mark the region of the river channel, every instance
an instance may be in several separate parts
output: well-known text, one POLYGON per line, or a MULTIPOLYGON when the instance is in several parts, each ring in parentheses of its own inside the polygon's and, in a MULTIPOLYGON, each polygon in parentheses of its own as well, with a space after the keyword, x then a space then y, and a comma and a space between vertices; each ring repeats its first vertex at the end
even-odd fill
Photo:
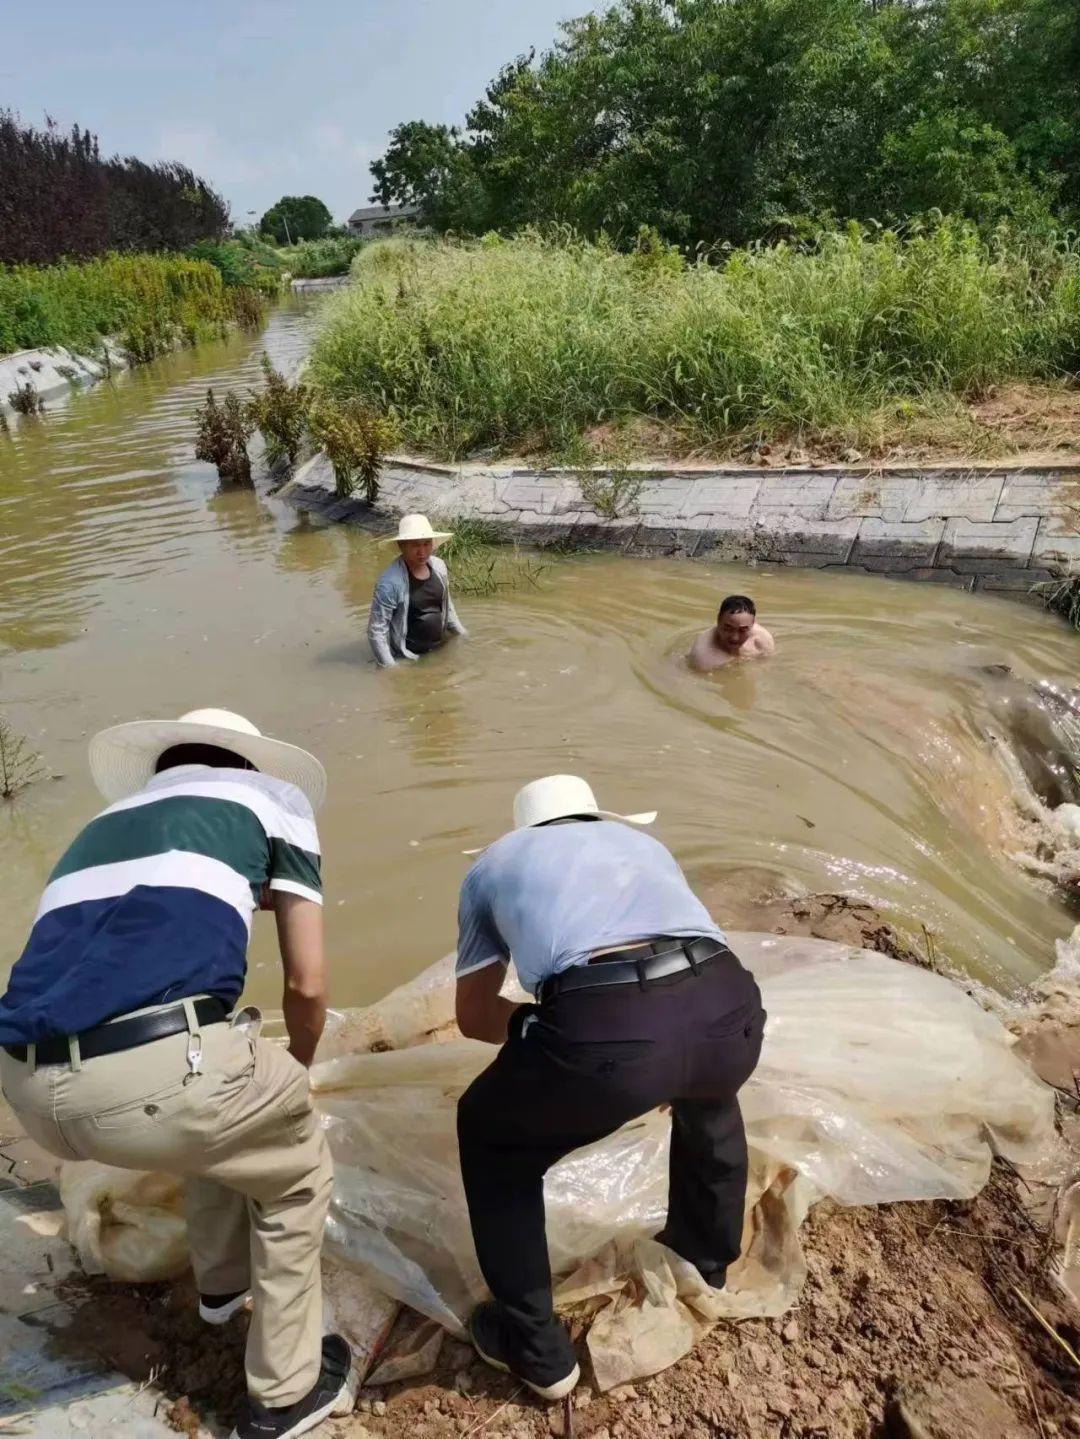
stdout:
MULTIPOLYGON (((328 765, 331 793, 320 820, 335 1004, 370 1002, 454 945, 457 888, 469 862, 464 853, 503 832, 516 786, 544 772, 585 773, 609 808, 661 811, 656 829, 723 924, 726 905, 773 886, 849 892, 869 901, 914 937, 928 927, 942 951, 974 976, 1002 987, 1045 970, 1075 921, 1050 881, 1032 874, 1015 857, 1032 839, 1014 804, 1013 783, 992 736, 1000 719, 987 666, 1008 665, 1021 681, 1075 677, 1080 641, 1057 619, 1007 601, 844 575, 594 556, 552 560, 532 584, 488 598, 458 597, 471 636, 416 665, 377 672, 363 636, 373 580, 391 554, 362 531, 301 515, 268 490, 223 492, 211 468, 193 460, 193 413, 206 388, 255 384, 263 346, 278 364, 294 363, 305 350, 318 300, 294 299, 274 311, 263 337, 240 336, 167 358, 84 393, 0 437, 0 713, 41 752, 53 775, 0 807, 0 976, 17 957, 51 864, 98 804, 84 764, 88 736, 113 722, 213 705, 243 711, 264 730, 312 748, 328 765), (697 677, 681 663, 687 644, 727 591, 750 591, 778 642, 776 657, 697 677)), ((280 996, 271 921, 257 920, 248 998, 275 1006, 280 996)))

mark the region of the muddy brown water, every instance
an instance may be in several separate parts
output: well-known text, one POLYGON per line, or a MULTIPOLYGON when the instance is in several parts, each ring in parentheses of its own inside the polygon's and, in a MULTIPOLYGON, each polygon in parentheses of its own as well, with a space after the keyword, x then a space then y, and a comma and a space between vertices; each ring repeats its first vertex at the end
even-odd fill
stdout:
MULTIPOLYGON (((371 665, 363 632, 373 579, 390 555, 364 532, 302 516, 268 491, 222 491, 211 469, 192 458, 193 412, 206 387, 255 383, 262 346, 280 363, 302 355, 318 300, 293 300, 273 314, 263 338, 240 336, 157 362, 83 394, 0 440, 0 712, 40 750, 55 776, 0 807, 0 976, 18 955, 51 864, 98 804, 84 764, 88 736, 110 723, 213 705, 244 711, 264 730, 308 746, 326 761, 332 787, 319 823, 325 855, 328 943, 335 1005, 369 1002, 453 946, 457 890, 472 849, 505 830, 515 787, 542 772, 581 771, 610 808, 661 810, 656 829, 723 923, 725 900, 773 886, 851 891, 912 934, 931 929, 941 950, 977 977, 1003 987, 1044 970, 1074 920, 1049 884, 1026 873, 1011 857, 1020 841, 1009 779, 985 736, 995 717, 982 666, 1007 663, 1019 677, 1065 681, 1076 675, 1080 641, 1051 616, 999 600, 838 574, 589 556, 552 561, 534 586, 458 603, 472 636, 417 665, 380 673, 371 665), (727 590, 751 591, 779 643, 776 658, 697 677, 681 663, 687 644, 727 590)), ((257 922, 248 997, 273 1007, 280 998, 271 923, 257 922)))

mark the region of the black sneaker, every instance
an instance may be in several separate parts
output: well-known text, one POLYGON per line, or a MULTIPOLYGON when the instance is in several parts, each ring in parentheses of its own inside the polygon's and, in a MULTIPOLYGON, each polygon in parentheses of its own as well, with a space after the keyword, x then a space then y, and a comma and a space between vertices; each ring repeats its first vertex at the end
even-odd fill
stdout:
POLYGON ((237 1313, 244 1309, 252 1292, 249 1289, 235 1293, 222 1295, 199 1294, 198 1315, 205 1322, 212 1325, 224 1325, 237 1313))
POLYGON ((575 1388, 580 1378, 580 1370, 571 1349, 568 1362, 556 1359, 542 1366, 524 1362, 511 1352, 511 1343, 496 1302, 491 1301, 477 1307, 470 1318, 468 1328, 470 1338, 480 1358, 495 1369, 512 1374, 542 1398, 549 1401, 561 1400, 575 1388))
POLYGON ((229 1439, 287 1439, 309 1432, 327 1418, 351 1413, 355 1404, 358 1382, 352 1369, 352 1357, 347 1342, 339 1335, 329 1335, 322 1340, 322 1368, 316 1384, 304 1398, 289 1406, 269 1408, 250 1398, 245 1399, 244 1410, 229 1439))

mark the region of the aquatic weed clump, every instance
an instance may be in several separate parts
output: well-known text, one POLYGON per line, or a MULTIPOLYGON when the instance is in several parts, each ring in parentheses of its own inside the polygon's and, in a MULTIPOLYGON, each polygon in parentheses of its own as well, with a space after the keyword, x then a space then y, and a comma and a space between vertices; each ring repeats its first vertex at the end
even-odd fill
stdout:
POLYGON ((39 754, 32 749, 25 738, 16 734, 4 719, 0 716, 0 800, 11 800, 16 793, 46 776, 46 771, 39 754))
POLYGON ((215 465, 220 479, 238 484, 250 485, 252 481, 250 460, 247 449, 247 442, 253 432, 254 425, 246 407, 234 392, 229 391, 221 404, 217 403, 212 388, 207 391, 206 401, 197 413, 198 429, 195 450, 196 458, 215 465))
POLYGON ((267 463, 273 468, 283 464, 295 465, 308 427, 309 390, 303 382, 290 383, 272 364, 265 351, 262 357, 263 386, 261 390, 252 392, 248 405, 249 417, 262 435, 266 448, 267 463))

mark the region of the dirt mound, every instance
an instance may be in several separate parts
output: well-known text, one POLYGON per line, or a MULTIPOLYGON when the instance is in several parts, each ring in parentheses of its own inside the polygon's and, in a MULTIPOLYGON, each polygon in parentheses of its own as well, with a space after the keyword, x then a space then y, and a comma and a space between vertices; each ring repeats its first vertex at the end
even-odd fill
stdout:
POLYGON ((74 1312, 72 1322, 56 1340, 64 1355, 91 1359, 140 1383, 150 1382, 165 1395, 160 1412, 178 1431, 193 1436, 199 1432, 200 1413, 212 1414, 231 1428, 245 1393, 243 1357, 248 1320, 246 1314, 238 1315, 226 1328, 214 1328, 198 1320, 196 1287, 190 1277, 174 1284, 118 1285, 107 1279, 83 1277, 68 1281, 61 1291, 74 1312))
MULTIPOLYGON (((1016 1439, 1020 1436, 1080 1435, 1080 1372, 1024 1305, 1023 1294, 1074 1348, 1080 1339, 1076 1315, 1068 1316, 1045 1272, 1045 1239, 1032 1225, 1020 1200, 1022 1185, 1012 1173, 998 1167, 988 1188, 973 1201, 845 1210, 828 1203, 812 1211, 803 1236, 810 1272, 798 1309, 780 1319, 719 1326, 685 1359, 659 1376, 600 1397, 585 1380, 575 1399, 574 1432, 581 1439, 639 1439, 666 1434, 675 1439, 759 1439, 764 1436, 840 1439, 897 1434, 962 1439, 1016 1439)), ((372 1434, 437 1439, 456 1434, 501 1434, 530 1439, 563 1431, 558 1410, 534 1404, 517 1385, 474 1362, 465 1347, 448 1342, 437 1371, 426 1379, 362 1394, 360 1420, 372 1434)))

